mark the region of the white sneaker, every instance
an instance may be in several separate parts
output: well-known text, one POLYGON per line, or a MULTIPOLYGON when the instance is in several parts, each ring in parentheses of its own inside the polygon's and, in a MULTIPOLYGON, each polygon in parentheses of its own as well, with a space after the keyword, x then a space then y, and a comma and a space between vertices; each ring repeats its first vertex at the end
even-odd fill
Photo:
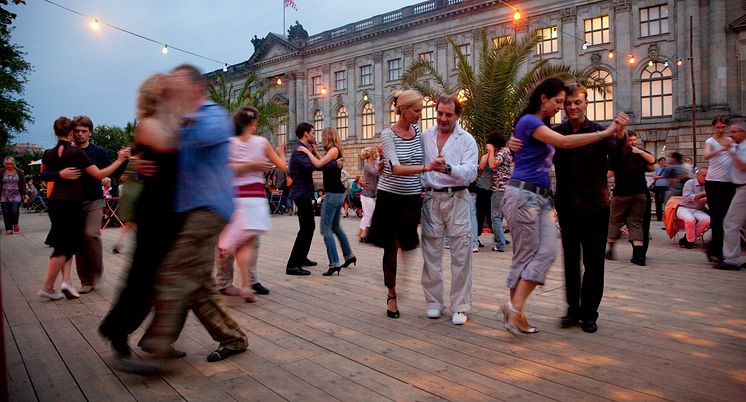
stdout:
POLYGON ((64 298, 62 297, 64 296, 57 292, 48 292, 43 289, 40 289, 37 293, 37 295, 43 299, 48 300, 58 300, 64 298))
POLYGON ((70 286, 65 282, 61 282, 61 290, 64 295, 67 299, 76 299, 80 297, 80 296, 76 290, 70 286))
POLYGON ((435 319, 440 318, 442 313, 440 309, 428 309, 427 312, 427 317, 433 319, 435 319))
POLYGON ((89 293, 94 290, 94 287, 90 285, 84 285, 86 286, 82 286, 78 291, 78 293, 82 294, 89 293))
POLYGON ((452 319, 452 323, 455 325, 462 325, 466 323, 467 321, 467 315, 462 312, 458 312, 453 314, 452 319))

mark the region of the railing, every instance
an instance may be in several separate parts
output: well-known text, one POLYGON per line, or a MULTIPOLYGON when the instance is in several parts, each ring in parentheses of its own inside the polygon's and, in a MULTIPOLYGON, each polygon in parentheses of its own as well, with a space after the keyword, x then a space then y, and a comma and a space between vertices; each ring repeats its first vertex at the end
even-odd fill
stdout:
POLYGON ((417 15, 429 12, 435 10, 437 6, 435 1, 431 1, 431 2, 415 5, 412 11, 413 15, 417 15))
POLYGON ((310 36, 307 41, 307 44, 310 45, 320 42, 324 40, 323 34, 319 34, 311 36, 310 36))
POLYGON ((330 37, 332 38, 336 38, 345 35, 347 32, 347 27, 343 27, 335 30, 331 32, 330 37))
POLYGON ((383 17, 383 22, 384 24, 399 20, 403 18, 403 12, 401 11, 397 11, 387 14, 386 13, 383 17))
POLYGON ((358 31, 366 29, 371 27, 375 25, 373 19, 369 19, 369 20, 361 22, 355 24, 355 31, 358 31))

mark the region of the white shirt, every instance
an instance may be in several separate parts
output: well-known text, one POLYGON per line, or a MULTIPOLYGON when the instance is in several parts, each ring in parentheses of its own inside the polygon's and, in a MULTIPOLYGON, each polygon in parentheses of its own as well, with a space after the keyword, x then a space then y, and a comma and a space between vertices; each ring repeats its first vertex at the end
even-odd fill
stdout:
MULTIPOLYGON (((746 184, 746 171, 741 170, 734 164, 731 170, 731 181, 736 184, 746 184)), ((735 145, 735 150, 736 154, 740 161, 746 163, 746 141, 742 141, 742 142, 735 145)))
MULTIPOLYGON (((733 168, 732 160, 729 152, 723 152, 711 158, 708 165, 708 170, 706 176, 706 181, 731 182, 731 171, 733 168)), ((710 137, 705 142, 710 145, 715 152, 724 148, 714 137, 710 137)))
MULTIPOLYGON (((478 150, 475 139, 457 123, 453 131, 442 148, 441 155, 452 168, 451 175, 432 171, 421 175, 423 187, 440 189, 448 187, 467 186, 477 178, 478 150)), ((437 140, 439 130, 437 124, 424 132, 422 138, 425 164, 433 161, 439 156, 437 140)))

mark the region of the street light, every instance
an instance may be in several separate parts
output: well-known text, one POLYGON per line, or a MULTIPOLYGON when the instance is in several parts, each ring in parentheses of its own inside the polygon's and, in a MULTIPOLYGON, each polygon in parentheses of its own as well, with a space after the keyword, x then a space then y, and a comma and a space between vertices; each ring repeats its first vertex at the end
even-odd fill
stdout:
POLYGON ((522 14, 520 13, 519 9, 511 5, 505 1, 501 0, 500 2, 513 9, 514 11, 513 15, 513 19, 516 21, 520 20, 522 18, 522 14))

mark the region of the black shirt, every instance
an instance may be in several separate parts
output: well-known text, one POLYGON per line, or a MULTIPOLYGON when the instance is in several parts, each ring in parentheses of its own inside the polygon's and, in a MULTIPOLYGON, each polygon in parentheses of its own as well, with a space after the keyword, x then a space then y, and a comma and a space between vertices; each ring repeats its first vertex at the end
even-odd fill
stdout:
MULTIPOLYGON (((89 201, 103 199, 103 193, 101 183, 101 181, 83 172, 82 175, 83 193, 85 201, 89 201)), ((111 165, 112 162, 105 149, 93 143, 89 143, 89 145, 82 149, 88 156, 93 163, 100 169, 104 169, 111 165)), ((125 171, 127 162, 124 162, 111 176, 116 179, 121 176, 121 174, 125 171)))
POLYGON ((614 172, 615 180, 614 195, 621 196, 626 196, 644 194, 648 191, 645 175, 648 169, 650 163, 644 159, 642 155, 634 153, 629 145, 625 145, 617 148, 611 158, 611 168, 614 172))
MULTIPOLYGON (((341 181, 341 168, 334 166, 336 167, 330 168, 325 168, 322 173, 323 173, 323 186, 324 190, 328 193, 345 193, 346 190, 344 186, 341 181)), ((341 152, 338 147, 337 149, 338 155, 337 159, 340 159, 342 157, 341 152)))
POLYGON ((56 179, 50 199, 82 202, 84 200, 82 183, 81 179, 85 174, 84 169, 94 164, 84 151, 78 148, 73 147, 70 142, 64 141, 59 141, 55 147, 45 151, 42 159, 42 163, 47 170, 58 172, 66 168, 71 167, 80 169, 82 174, 81 178, 75 180, 56 179), (60 145, 64 147, 61 157, 58 153, 58 148, 60 145))
MULTIPOLYGON (((608 139, 572 149, 564 149, 556 148, 554 160, 556 179, 556 193, 555 202, 557 210, 561 215, 563 211, 573 211, 577 214, 590 213, 609 207, 609 195, 607 178, 608 164, 608 156, 616 147, 617 141, 615 135, 608 139)), ((573 131, 569 119, 553 129, 562 135, 569 135, 604 131, 604 127, 586 118, 577 131, 573 131)))

